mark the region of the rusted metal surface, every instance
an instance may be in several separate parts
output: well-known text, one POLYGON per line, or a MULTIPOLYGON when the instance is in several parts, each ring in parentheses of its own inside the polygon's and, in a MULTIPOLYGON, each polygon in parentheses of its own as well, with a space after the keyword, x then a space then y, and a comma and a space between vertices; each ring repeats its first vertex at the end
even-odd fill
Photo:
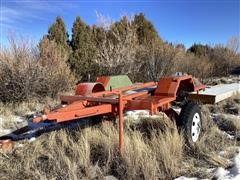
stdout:
POLYGON ((13 141, 9 139, 5 140, 0 140, 0 147, 4 152, 8 152, 12 151, 13 147, 13 141))
POLYGON ((70 121, 86 117, 94 116, 99 115, 107 114, 112 112, 112 105, 110 104, 103 104, 101 105, 86 107, 82 109, 70 110, 72 111, 67 111, 63 108, 53 111, 48 114, 44 114, 40 117, 35 118, 34 117, 33 122, 37 123, 45 120, 52 121, 61 122, 70 121))
POLYGON ((98 77, 96 81, 97 82, 101 83, 105 86, 103 87, 107 87, 107 86, 110 80, 110 77, 108 76, 100 76, 102 77, 98 77))
POLYGON ((75 91, 75 95, 80 95, 84 96, 97 92, 105 91, 105 90, 104 86, 100 83, 96 82, 97 83, 82 83, 78 84, 75 91))
POLYGON ((176 97, 178 92, 183 91, 191 92, 205 89, 206 86, 204 85, 195 85, 193 79, 191 75, 183 75, 185 76, 169 77, 161 78, 158 83, 155 93, 156 96, 161 96, 176 97))
POLYGON ((122 155, 124 150, 123 143, 123 111, 124 109, 123 98, 122 94, 119 94, 119 108, 118 106, 119 110, 118 109, 119 117, 119 150, 122 155))

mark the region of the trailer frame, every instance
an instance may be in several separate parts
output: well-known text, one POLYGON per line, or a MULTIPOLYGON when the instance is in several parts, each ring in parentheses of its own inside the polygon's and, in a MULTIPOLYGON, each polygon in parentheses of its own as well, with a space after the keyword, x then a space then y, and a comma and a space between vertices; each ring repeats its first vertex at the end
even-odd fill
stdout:
MULTIPOLYGON (((181 91, 190 92, 198 92, 205 89, 205 85, 196 85, 192 76, 190 75, 183 75, 181 76, 173 76, 160 78, 159 83, 151 82, 134 84, 130 86, 112 89, 110 85, 110 90, 105 90, 106 84, 109 77, 104 77, 98 78, 98 81, 94 83, 81 83, 77 86, 75 95, 69 96, 64 95, 60 96, 61 107, 53 110, 46 110, 43 114, 32 119, 33 123, 39 123, 47 121, 52 121, 56 123, 70 122, 71 121, 77 120, 81 121, 81 119, 94 116, 119 117, 119 150, 122 154, 124 150, 123 135, 123 115, 124 111, 133 110, 149 110, 151 115, 155 114, 160 111, 164 112, 171 118, 176 118, 177 116, 176 112, 172 108, 172 103, 175 102, 181 91), (155 93, 151 93, 153 89, 155 93)), ((4 146, 4 140, 0 139, 0 145, 4 146)))

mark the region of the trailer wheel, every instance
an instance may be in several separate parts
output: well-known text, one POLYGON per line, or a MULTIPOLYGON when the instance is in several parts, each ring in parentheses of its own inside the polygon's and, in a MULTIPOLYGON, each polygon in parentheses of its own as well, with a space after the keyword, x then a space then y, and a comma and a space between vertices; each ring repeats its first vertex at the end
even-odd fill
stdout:
POLYGON ((188 103, 184 105, 180 113, 179 122, 181 128, 184 132, 186 140, 189 145, 194 145, 199 139, 201 134, 202 128, 202 117, 201 112, 199 107, 196 103, 192 102, 188 102, 188 103))

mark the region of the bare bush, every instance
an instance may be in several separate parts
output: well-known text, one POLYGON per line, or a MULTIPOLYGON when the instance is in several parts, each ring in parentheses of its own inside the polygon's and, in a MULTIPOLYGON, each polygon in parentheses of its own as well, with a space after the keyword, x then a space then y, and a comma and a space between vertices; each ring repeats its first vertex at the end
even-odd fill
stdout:
POLYGON ((43 45, 45 50, 48 50, 48 52, 43 51, 40 58, 38 48, 29 42, 23 39, 17 39, 12 37, 10 40, 10 46, 7 48, 2 48, 0 54, 0 101, 7 102, 20 101, 28 99, 32 97, 55 96, 58 92, 62 91, 67 90, 72 86, 74 80, 62 56, 58 54, 59 52, 56 45, 52 42, 47 42, 43 45))
POLYGON ((240 36, 235 36, 231 37, 228 41, 226 45, 227 48, 231 50, 235 53, 238 53, 240 49, 240 36))
POLYGON ((145 45, 140 47, 136 58, 142 60, 140 61, 142 69, 140 76, 146 77, 144 79, 158 81, 158 79, 164 75, 168 75, 172 73, 173 72, 174 62, 176 57, 177 51, 175 51, 174 47, 166 43, 165 43, 158 39, 155 39, 150 42, 149 42, 148 46, 145 45))
POLYGON ((198 57, 194 55, 191 53, 186 53, 188 54, 183 54, 182 58, 177 58, 175 62, 175 67, 176 71, 182 72, 186 72, 193 75, 194 76, 199 78, 204 79, 211 76, 212 74, 213 69, 213 65, 210 63, 208 58, 204 56, 198 57))
POLYGON ((224 76, 229 75, 234 68, 239 67, 240 61, 240 54, 231 50, 230 50, 222 45, 216 45, 209 56, 211 61, 210 62, 213 66, 214 67, 214 71, 213 76, 224 76))
MULTIPOLYGON (((40 47, 41 52, 40 55, 39 62, 40 66, 46 71, 44 72, 45 78, 41 80, 43 80, 42 89, 44 89, 43 94, 43 95, 53 97, 58 93, 64 91, 71 89, 74 85, 75 79, 68 66, 66 62, 68 57, 68 54, 62 51, 60 46, 59 48, 56 43, 47 39, 46 39, 41 42, 40 47)), ((38 93, 42 94, 42 90, 38 93)))
POLYGON ((118 22, 113 23, 109 26, 108 24, 107 28, 104 26, 100 28, 100 38, 98 39, 97 52, 97 58, 96 60, 103 72, 103 74, 111 75, 118 74, 128 74, 133 73, 134 70, 137 71, 137 63, 135 63, 135 58, 137 47, 137 37, 135 29, 131 21, 129 21, 127 17, 124 17, 118 22))

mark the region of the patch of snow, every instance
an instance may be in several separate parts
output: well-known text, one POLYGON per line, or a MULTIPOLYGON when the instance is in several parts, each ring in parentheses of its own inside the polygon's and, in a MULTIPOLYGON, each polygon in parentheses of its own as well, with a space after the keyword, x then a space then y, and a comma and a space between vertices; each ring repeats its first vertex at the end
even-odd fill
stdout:
POLYGON ((126 112, 126 116, 124 117, 129 117, 133 119, 135 121, 139 120, 141 116, 142 117, 150 117, 149 110, 134 110, 132 111, 128 111, 126 112))
POLYGON ((198 178, 192 177, 191 178, 183 176, 180 176, 180 177, 173 179, 176 180, 198 180, 198 178))
POLYGON ((218 154, 222 156, 223 155, 225 155, 226 151, 220 151, 218 154))
POLYGON ((207 171, 205 172, 212 173, 214 172, 216 168, 209 168, 205 170, 207 171))
POLYGON ((15 147, 19 147, 20 148, 24 146, 23 144, 16 144, 15 147))
MULTIPOLYGON (((215 171, 214 175, 214 179, 223 180, 240 180, 240 153, 239 151, 235 156, 232 161, 233 165, 232 167, 228 169, 224 169, 223 167, 218 167, 215 171)), ((180 176, 180 177, 173 179, 176 180, 198 180, 199 178, 194 177, 190 177, 180 176)), ((215 168, 210 168, 212 169, 208 169, 207 172, 213 172, 215 168)), ((240 147, 239 150, 240 151, 240 147)))
POLYGON ((223 115, 227 118, 236 119, 240 120, 240 116, 239 115, 229 114, 225 114, 223 115))
POLYGON ((4 135, 9 134, 14 130, 10 129, 0 129, 0 134, 1 136, 4 135))
POLYGON ((117 178, 111 175, 107 176, 106 175, 104 179, 107 180, 119 180, 117 178))
POLYGON ((32 115, 38 112, 34 111, 31 111, 27 113, 28 116, 32 115))
POLYGON ((3 118, 0 117, 0 133, 2 131, 3 127, 3 118))
POLYGON ((231 140, 235 139, 234 138, 234 136, 227 133, 228 132, 222 131, 221 131, 223 134, 224 135, 231 140))
POLYGON ((0 119, 0 131, 2 129, 4 120, 1 116, 0 119))
POLYGON ((36 140, 36 137, 33 137, 29 139, 29 142, 32 142, 36 140))
POLYGON ((129 90, 124 93, 126 94, 132 94, 136 93, 136 91, 130 90, 129 90))
POLYGON ((216 172, 215 173, 215 177, 220 180, 236 180, 240 179, 240 153, 239 153, 234 157, 233 161, 233 165, 232 168, 228 169, 228 170, 221 167, 217 168, 216 172))
POLYGON ((217 168, 217 169, 215 173, 215 177, 219 178, 227 176, 230 172, 227 170, 221 167, 217 168))
POLYGON ((18 128, 22 127, 27 125, 27 119, 25 117, 19 116, 14 116, 14 122, 16 122, 18 128))
POLYGON ((233 106, 228 108, 230 110, 236 110, 237 108, 233 106))
POLYGON ((180 114, 181 110, 181 108, 177 107, 172 107, 175 112, 177 112, 177 114, 180 114))
POLYGON ((15 120, 17 123, 21 123, 26 120, 26 119, 20 116, 16 116, 15 119, 15 120))

